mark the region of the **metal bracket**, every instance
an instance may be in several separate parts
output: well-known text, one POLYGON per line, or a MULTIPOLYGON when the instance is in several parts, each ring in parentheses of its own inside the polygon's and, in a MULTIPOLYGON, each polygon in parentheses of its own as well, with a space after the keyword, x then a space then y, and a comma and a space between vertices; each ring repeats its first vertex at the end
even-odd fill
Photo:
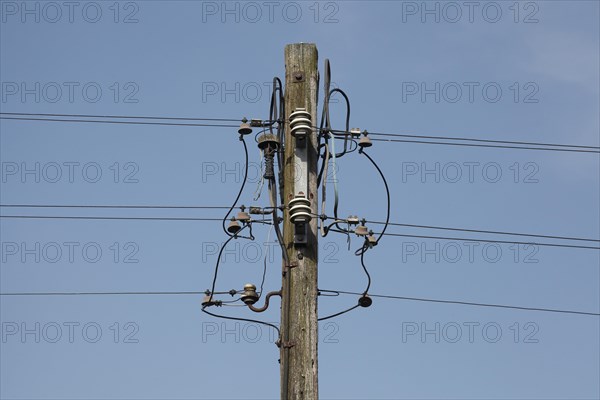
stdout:
POLYGON ((298 262, 296 261, 291 261, 289 265, 286 265, 287 268, 293 268, 298 267, 298 262))
POLYGON ((307 244, 308 223, 304 222, 296 222, 294 225, 294 245, 298 246, 307 244))
POLYGON ((302 82, 304 82, 305 78, 304 72, 302 71, 298 71, 293 73, 293 78, 295 83, 302 82))

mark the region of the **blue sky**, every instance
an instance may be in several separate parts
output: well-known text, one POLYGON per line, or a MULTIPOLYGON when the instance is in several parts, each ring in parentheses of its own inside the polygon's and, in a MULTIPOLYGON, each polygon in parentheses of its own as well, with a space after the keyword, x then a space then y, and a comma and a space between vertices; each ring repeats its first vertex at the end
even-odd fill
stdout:
MULTIPOLYGON (((3 112, 243 118, 267 118, 271 79, 284 76, 283 49, 287 43, 310 42, 318 44, 320 69, 326 57, 332 62, 332 81, 349 95, 352 107, 351 125, 372 131, 599 146, 599 5, 597 1, 475 2, 471 10, 464 2, 341 1, 337 2, 203 2, 197 1, 75 2, 72 9, 60 2, 1 2, 0 65, 3 112)), ((183 399, 278 398, 279 392, 278 351, 266 327, 213 319, 200 312, 201 296, 1 297, 0 397, 4 399, 183 399)), ((321 399, 596 399, 600 397, 599 317, 377 299, 371 308, 356 310, 319 327, 319 378, 321 399)), ((141 126, 0 121, 1 204, 230 205, 241 183, 243 154, 235 128, 141 126)), ((370 152, 387 176, 392 196, 392 221, 400 223, 600 238, 599 159, 596 154, 477 148, 376 142, 370 152)), ((210 286, 216 255, 213 247, 225 241, 218 222, 174 221, 1 219, 1 292, 72 291, 201 291, 210 286)), ((371 293, 600 312, 599 254, 597 250, 474 244, 472 255, 464 242, 387 236, 366 259, 373 279, 371 293)), ((340 215, 356 214, 375 220, 385 219, 385 193, 373 167, 361 156, 341 158, 337 175, 341 194, 340 215)), ((330 236, 320 240, 319 288, 361 292, 366 284, 358 259, 347 250, 345 237, 330 236)), ((267 227, 255 230, 256 243, 237 242, 226 255, 219 277, 219 291, 260 281, 267 227)), ((222 217, 222 210, 4 210, 1 214, 222 217)), ((324 316, 354 304, 354 296, 320 297, 319 314, 324 316)), ((265 289, 279 289, 279 260, 275 253, 269 266, 265 289)), ((252 200, 258 182, 252 178, 240 202, 266 206, 267 198, 252 200)), ((332 103, 333 127, 343 129, 343 103, 332 103)), ((225 308, 218 311, 242 317, 257 317, 245 309, 225 308)), ((279 321, 279 302, 262 316, 266 321, 279 321)), ((390 232, 425 235, 432 231, 394 227, 390 232)), ((250 158, 255 167, 260 154, 250 139, 250 158)))

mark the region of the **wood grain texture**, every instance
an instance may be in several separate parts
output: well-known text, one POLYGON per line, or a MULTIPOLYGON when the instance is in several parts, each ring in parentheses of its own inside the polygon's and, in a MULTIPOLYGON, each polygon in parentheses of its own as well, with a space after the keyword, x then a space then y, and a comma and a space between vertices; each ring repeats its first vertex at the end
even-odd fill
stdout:
MULTIPOLYGON (((301 399, 316 400, 318 396, 318 362, 317 358, 318 334, 317 309, 317 271, 318 249, 317 220, 312 218, 305 246, 293 246, 294 226, 289 221, 287 209, 284 213, 283 233, 285 245, 291 262, 296 262, 297 266, 291 268, 283 267, 282 326, 281 362, 282 386, 281 399, 301 399)), ((284 183, 283 191, 287 203, 295 194, 295 139, 290 135, 289 116, 297 107, 305 108, 311 114, 313 125, 317 125, 317 102, 319 78, 318 71, 318 52, 315 44, 299 43, 286 45, 285 54, 286 75, 285 80, 285 99, 286 113, 284 183)), ((317 180, 318 157, 317 146, 317 132, 313 130, 307 143, 308 155, 308 196, 311 201, 312 212, 316 214, 318 201, 317 180)))

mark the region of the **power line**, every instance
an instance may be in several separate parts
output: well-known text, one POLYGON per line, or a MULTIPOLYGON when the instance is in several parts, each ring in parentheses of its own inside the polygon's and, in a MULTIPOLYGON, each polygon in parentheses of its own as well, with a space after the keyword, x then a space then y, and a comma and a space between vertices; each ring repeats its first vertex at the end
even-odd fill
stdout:
MULTIPOLYGON (((229 209, 231 206, 181 206, 159 205, 62 205, 32 204, 0 204, 0 207, 15 208, 87 208, 110 209, 229 209)), ((557 239, 565 240, 580 241, 600 242, 600 240, 587 238, 537 234, 486 230, 448 227, 389 222, 388 225, 405 227, 466 232, 491 234, 530 237, 557 239)), ((385 222, 368 220, 365 222, 373 224, 385 225, 385 222)), ((331 219, 331 217, 326 218, 331 219)))
MULTIPOLYGON (((596 146, 562 144, 538 142, 510 141, 474 138, 458 137, 434 136, 392 133, 372 132, 366 132, 371 136, 396 137, 406 138, 429 139, 463 141, 471 142, 488 143, 511 145, 540 146, 566 148, 590 149, 600 151, 600 147, 596 146)), ((332 132, 345 135, 353 133, 347 131, 331 130, 332 132)), ((373 139, 380 141, 396 141, 389 139, 373 139)), ((441 143, 428 141, 424 143, 443 144, 447 143, 441 143)), ((419 141, 413 141, 416 143, 422 143, 419 141)), ((412 141, 406 141, 409 142, 414 142, 412 141)))
MULTIPOLYGON (((600 313, 595 313, 579 311, 566 310, 543 308, 529 307, 506 305, 483 303, 448 300, 399 296, 391 295, 369 294, 370 297, 375 298, 382 298, 414 301, 450 304, 465 305, 483 307, 488 307, 520 310, 533 311, 559 313, 572 314, 596 316, 600 316, 600 313)), ((343 294, 362 296, 362 293, 343 291, 328 290, 328 291, 343 294)))
MULTIPOLYGON (((144 220, 167 221, 222 221, 222 218, 192 217, 124 217, 102 216, 75 216, 19 215, 0 215, 0 218, 11 219, 60 219, 83 220, 144 220)), ((405 237, 431 239, 451 240, 477 242, 530 245, 540 246, 587 249, 600 250, 600 247, 551 243, 529 242, 501 240, 450 237, 392 233, 384 233, 386 235, 398 237, 405 237)), ((567 240, 579 240, 596 241, 595 239, 570 238, 567 240)), ((348 232, 343 232, 332 228, 331 231, 345 234, 348 232)), ((256 220, 251 222, 261 223, 269 221, 256 220)), ((390 223, 390 225, 399 225, 401 224, 390 223)), ((447 229, 458 230, 458 228, 449 228, 447 229)), ((480 232, 487 233, 493 231, 482 231, 480 232)), ((562 239, 568 239, 565 237, 559 237, 562 239)), ((372 223, 383 223, 370 221, 372 223)), ((477 231, 475 230, 464 230, 467 231, 477 231)), ((560 238, 557 236, 551 238, 560 238)))
POLYGON ((376 132, 368 132, 369 135, 373 135, 389 137, 419 138, 464 141, 481 142, 486 143, 509 144, 539 146, 564 147, 569 148, 578 148, 600 150, 600 147, 595 146, 581 145, 560 144, 539 142, 508 141, 502 140, 483 139, 477 138, 456 137, 434 136, 416 135, 376 132))
MULTIPOLYGON (((36 117, 57 117, 80 118, 126 119, 170 120, 173 121, 209 121, 232 122, 239 122, 243 119, 237 118, 218 118, 196 117, 147 116, 111 115, 75 114, 45 113, 28 113, 0 112, 0 115, 36 117)), ((599 146, 577 145, 537 142, 513 141, 486 139, 462 137, 452 137, 428 135, 401 134, 397 133, 377 132, 368 132, 369 135, 388 137, 417 138, 463 141, 488 143, 542 146, 589 149, 600 150, 599 146)), ((331 130, 332 132, 345 134, 350 132, 335 130, 331 130)))
POLYGON ((60 114, 38 113, 14 113, 0 112, 0 115, 39 117, 61 117, 84 118, 102 118, 125 119, 139 119, 162 120, 189 121, 212 121, 235 122, 240 122, 241 118, 230 119, 232 118, 215 118, 193 117, 195 118, 187 117, 172 117, 150 116, 135 116, 113 115, 101 115, 79 114, 60 114))
MULTIPOLYGON (((579 311, 555 309, 517 306, 472 302, 411 297, 377 294, 368 294, 373 298, 381 298, 425 302, 464 305, 483 307, 501 308, 531 311, 559 313, 585 315, 596 316, 600 316, 600 313, 595 313, 579 311)), ((18 292, 0 293, 0 296, 85 296, 140 295, 205 295, 206 291, 151 291, 137 292, 126 291, 122 292, 18 292)), ((350 295, 362 296, 362 293, 346 291, 332 290, 320 290, 322 291, 350 295)), ((219 292, 223 294, 230 292, 219 292)))
POLYGON ((425 141, 410 140, 392 139, 381 139, 373 138, 372 141, 395 142, 425 144, 443 145, 460 146, 472 147, 495 148, 513 149, 536 150, 549 151, 568 152, 589 153, 593 153, 600 154, 600 150, 581 150, 577 149, 555 148, 532 147, 520 146, 488 145, 480 144, 458 143, 443 142, 425 141))
MULTIPOLYGON (((398 223, 394 223, 390 222, 389 225, 394 226, 410 227, 427 229, 444 230, 468 232, 479 233, 516 236, 533 237, 543 238, 560 239, 566 240, 581 241, 600 242, 600 240, 596 239, 582 238, 561 236, 545 235, 523 233, 509 232, 497 231, 483 230, 459 228, 445 227, 425 225, 406 224, 398 223)), ((375 221, 367 221, 368 223, 377 224, 385 224, 385 222, 375 221)))
MULTIPOLYGON (((553 243, 527 242, 484 239, 468 238, 462 238, 438 236, 419 235, 409 234, 392 233, 386 232, 384 236, 419 238, 428 239, 451 240, 471 242, 499 243, 506 244, 516 244, 540 246, 555 247, 572 248, 585 249, 600 250, 600 247, 596 247, 579 245, 573 245, 553 243)), ((349 232, 331 228, 330 231, 347 235, 349 232)), ((372 233, 379 234, 378 232, 374 232, 372 233)))
POLYGON ((214 127, 233 128, 237 128, 239 125, 212 124, 192 123, 180 123, 158 122, 127 121, 94 120, 72 119, 43 118, 32 118, 10 117, 4 117, 0 116, 0 119, 7 120, 33 121, 52 122, 64 122, 87 123, 99 123, 114 124, 137 125, 147 125, 170 126, 202 127, 214 127))
POLYGON ((572 248, 587 249, 600 250, 600 247, 596 247, 579 245, 574 245, 551 243, 528 242, 512 241, 496 240, 486 239, 464 238, 448 237, 436 236, 416 235, 393 233, 386 233, 386 236, 406 237, 419 238, 429 239, 452 240, 463 241, 492 243, 515 244, 531 245, 540 246, 555 247, 572 248))
POLYGON ((239 139, 243 146, 245 156, 245 160, 244 165, 245 165, 244 178, 241 185, 237 195, 233 203, 229 208, 227 214, 223 217, 222 222, 222 228, 224 232, 227 236, 232 237, 236 235, 227 231, 226 225, 226 221, 231 213, 234 209, 242 194, 247 181, 248 175, 249 156, 246 142, 245 141, 243 135, 240 134, 239 139))
POLYGON ((19 204, 0 204, 0 207, 21 208, 88 208, 111 209, 228 209, 230 206, 176 206, 154 205, 49 205, 19 204))
MULTIPOLYGON (((145 292, 22 292, 0 293, 0 296, 97 296, 120 295, 200 295, 205 294, 205 291, 147 291, 145 292)), ((227 291, 222 293, 228 293, 227 291)))
MULTIPOLYGON (((591 153, 600 154, 600 147, 592 146, 561 144, 536 142, 507 141, 473 138, 415 135, 375 132, 370 132, 369 135, 388 137, 414 138, 478 142, 483 143, 494 143, 498 145, 491 145, 468 143, 457 143, 430 141, 372 138, 373 141, 396 142, 425 144, 450 145, 459 146, 493 148, 536 150, 591 153), (510 146, 510 144, 524 145, 526 146, 510 146), (531 146, 547 146, 545 147, 529 147, 531 146)), ((219 127, 234 128, 238 125, 191 123, 148 122, 138 121, 122 121, 73 119, 53 118, 45 118, 51 117, 92 118, 139 119, 177 121, 213 121, 228 122, 239 121, 239 119, 213 118, 162 117, 154 116, 129 116, 107 115, 71 114, 0 113, 0 119, 10 120, 33 121, 58 122, 101 123, 116 124, 139 125, 177 126, 200 127, 219 127), (28 118, 33 116, 37 118, 28 118)), ((348 133, 345 131, 331 130, 337 133, 348 133)))
MULTIPOLYGON (((538 235, 523 233, 482 230, 444 227, 425 225, 405 224, 390 222, 373 221, 367 220, 364 222, 373 224, 386 225, 432 229, 449 230, 453 231, 472 232, 491 234, 518 236, 546 238, 566 240, 581 241, 600 242, 600 240, 594 239, 547 235, 538 235)), ((385 233, 385 235, 400 237, 408 237, 432 239, 468 241, 513 244, 534 245, 556 247, 578 248, 589 249, 600 249, 600 247, 594 247, 588 246, 551 243, 526 242, 516 241, 484 239, 462 238, 439 236, 433 236, 409 234, 391 233, 385 233)), ((317 217, 331 220, 336 218, 325 215, 314 215, 317 217)), ((339 233, 348 234, 348 232, 336 229, 330 229, 331 231, 339 233)), ((337 222, 344 222, 344 220, 340 220, 337 222)))
MULTIPOLYGON (((221 218, 202 218, 180 217, 114 217, 92 216, 35 216, 13 215, 0 215, 0 218, 15 219, 64 219, 87 220, 147 220, 170 221, 221 221, 221 218)), ((259 222, 258 220, 253 222, 259 222)))

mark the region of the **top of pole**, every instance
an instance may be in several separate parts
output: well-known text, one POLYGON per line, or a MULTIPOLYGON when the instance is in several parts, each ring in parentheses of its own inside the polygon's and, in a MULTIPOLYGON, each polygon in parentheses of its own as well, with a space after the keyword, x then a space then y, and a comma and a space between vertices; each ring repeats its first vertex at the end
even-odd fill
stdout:
POLYGON ((285 47, 285 55, 288 56, 288 54, 295 52, 299 53, 303 53, 314 52, 316 56, 318 54, 317 49, 317 47, 315 43, 309 43, 299 42, 301 43, 297 43, 287 44, 285 47))

